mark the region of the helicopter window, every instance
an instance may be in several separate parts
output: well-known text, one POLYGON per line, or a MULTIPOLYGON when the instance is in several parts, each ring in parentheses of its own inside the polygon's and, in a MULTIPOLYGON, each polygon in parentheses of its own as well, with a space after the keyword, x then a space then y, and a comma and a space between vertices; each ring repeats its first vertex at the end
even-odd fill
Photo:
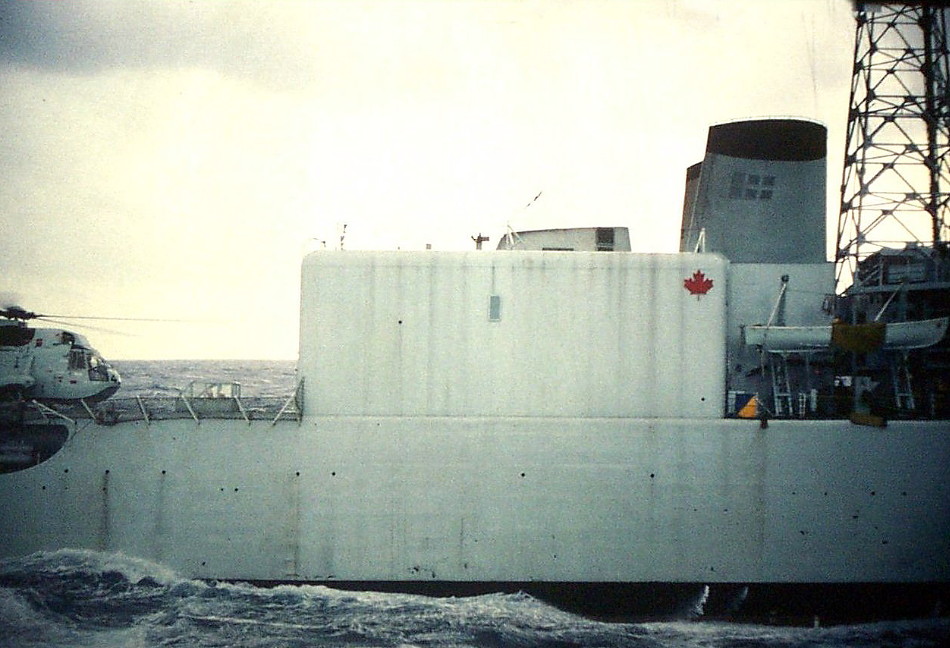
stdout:
POLYGON ((82 349, 74 349, 69 352, 68 359, 68 370, 80 370, 88 368, 87 357, 85 353, 82 349))
POLYGON ((109 381, 109 372, 108 374, 109 365, 99 356, 95 354, 89 355, 89 369, 88 373, 90 381, 109 381))
POLYGON ((18 326, 0 326, 0 346, 23 346, 30 342, 33 338, 35 333, 35 329, 18 326))

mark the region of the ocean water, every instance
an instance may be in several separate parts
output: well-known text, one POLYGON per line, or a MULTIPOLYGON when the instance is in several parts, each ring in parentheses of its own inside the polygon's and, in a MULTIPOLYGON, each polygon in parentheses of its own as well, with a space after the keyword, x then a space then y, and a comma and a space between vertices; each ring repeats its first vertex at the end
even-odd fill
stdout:
POLYGON ((64 550, 0 562, 0 647, 219 647, 467 647, 674 647, 678 648, 753 647, 945 647, 950 639, 950 619, 909 620, 831 627, 784 627, 704 621, 699 617, 675 621, 640 623, 602 623, 569 614, 523 594, 495 594, 455 598, 435 598, 413 595, 337 591, 323 586, 291 585, 263 588, 250 585, 206 582, 183 578, 164 566, 121 555, 73 550, 64 550))
MULTIPOLYGON (((723 622, 704 617, 701 605, 672 620, 644 623, 605 623, 570 614, 525 594, 491 594, 470 597, 438 598, 414 595, 339 591, 322 586, 288 585, 266 588, 247 584, 194 581, 167 567, 121 554, 65 549, 0 562, 0 647, 304 647, 308 646, 401 647, 647 647, 669 648, 764 647, 934 647, 950 645, 950 617, 819 627, 792 627, 723 622)), ((240 381, 243 395, 283 395, 293 390, 295 379, 293 362, 116 362, 124 377, 121 396, 174 394, 191 381, 240 381)))
POLYGON ((236 382, 241 384, 241 395, 246 396, 285 396, 293 391, 296 379, 294 361, 235 360, 147 360, 141 361, 116 361, 112 363, 122 376, 122 386, 115 398, 126 398, 136 396, 175 396, 191 382, 236 382))

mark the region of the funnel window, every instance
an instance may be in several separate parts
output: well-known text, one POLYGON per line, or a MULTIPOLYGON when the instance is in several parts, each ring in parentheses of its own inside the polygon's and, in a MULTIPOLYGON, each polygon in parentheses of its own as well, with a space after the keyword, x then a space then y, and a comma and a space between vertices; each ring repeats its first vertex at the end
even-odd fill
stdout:
POLYGON ((773 189, 775 185, 776 177, 771 175, 749 174, 741 172, 736 172, 732 173, 728 197, 732 199, 757 200, 770 200, 773 195, 773 189))

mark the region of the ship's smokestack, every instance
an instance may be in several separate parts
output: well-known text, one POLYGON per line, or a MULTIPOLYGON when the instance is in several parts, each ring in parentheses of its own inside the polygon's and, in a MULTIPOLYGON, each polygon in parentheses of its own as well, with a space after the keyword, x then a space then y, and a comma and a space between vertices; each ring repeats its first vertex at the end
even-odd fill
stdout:
POLYGON ((688 168, 680 250, 690 252, 701 248, 708 252, 718 252, 737 263, 819 263, 825 261, 826 181, 826 127, 813 122, 787 119, 771 119, 728 123, 710 127, 704 161, 688 168))

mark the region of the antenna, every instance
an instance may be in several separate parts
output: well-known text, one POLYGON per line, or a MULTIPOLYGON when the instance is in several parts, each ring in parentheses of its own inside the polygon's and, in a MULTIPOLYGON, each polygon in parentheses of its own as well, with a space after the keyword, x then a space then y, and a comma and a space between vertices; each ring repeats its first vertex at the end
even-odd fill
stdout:
MULTIPOLYGON (((514 249, 518 245, 523 245, 523 240, 511 224, 511 220, 506 220, 506 233, 502 236, 502 240, 507 249, 514 249)), ((521 214, 526 211, 539 200, 543 193, 541 189, 536 195, 527 202, 521 210, 521 214)))
POLYGON ((849 113, 838 225, 835 280, 837 290, 860 289, 881 283, 888 249, 918 246, 929 251, 936 274, 931 281, 950 271, 946 254, 950 233, 947 215, 950 184, 950 95, 946 16, 943 9, 925 3, 911 4, 855 4, 856 31, 849 113))
POLYGON ((489 241, 491 239, 488 237, 483 235, 479 232, 480 233, 476 236, 469 237, 474 241, 476 245, 476 250, 482 250, 482 244, 489 241))
POLYGON ((523 245, 523 241, 519 234, 514 230, 509 221, 506 225, 506 233, 504 236, 509 249, 514 249, 516 245, 523 245))

